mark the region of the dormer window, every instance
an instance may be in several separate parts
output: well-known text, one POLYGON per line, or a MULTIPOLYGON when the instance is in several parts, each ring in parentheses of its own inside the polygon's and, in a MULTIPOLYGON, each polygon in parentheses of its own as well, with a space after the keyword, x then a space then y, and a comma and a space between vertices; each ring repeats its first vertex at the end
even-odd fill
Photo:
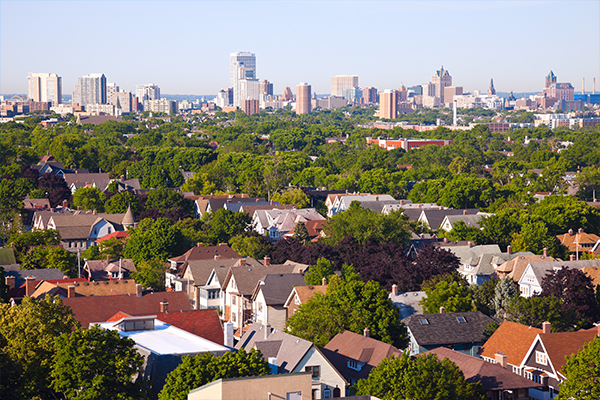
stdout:
POLYGON ((423 318, 419 319, 419 320, 421 324, 422 325, 429 325, 429 321, 427 319, 423 318))
POLYGON ((467 321, 465 317, 461 316, 459 316, 458 318, 457 316, 457 321, 460 323, 466 323, 467 321))
POLYGON ((350 358, 347 362, 347 367, 356 371, 360 371, 361 370, 361 366, 356 360, 352 360, 350 358))

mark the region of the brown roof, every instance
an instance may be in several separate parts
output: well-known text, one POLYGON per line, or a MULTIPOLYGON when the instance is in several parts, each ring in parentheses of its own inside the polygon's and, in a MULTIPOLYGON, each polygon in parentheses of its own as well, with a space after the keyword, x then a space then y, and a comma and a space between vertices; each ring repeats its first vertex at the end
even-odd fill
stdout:
POLYGON ((249 297, 254 291, 256 285, 261 278, 268 274, 273 274, 292 273, 295 269, 295 265, 291 264, 287 265, 272 265, 266 266, 259 263, 253 265, 248 263, 248 260, 240 259, 236 264, 231 267, 225 279, 222 283, 222 288, 226 288, 227 285, 230 279, 234 278, 239 293, 249 297))
POLYGON ((320 220, 312 220, 304 222, 307 229, 309 237, 313 237, 320 236, 323 229, 323 227, 326 221, 320 220))
POLYGON ((171 312, 192 310, 191 304, 185 292, 160 292, 156 293, 152 293, 139 297, 135 295, 98 296, 66 298, 62 300, 64 305, 71 307, 73 311, 75 319, 81 322, 83 327, 88 328, 90 323, 95 322, 104 322, 120 311, 124 312, 131 315, 153 315, 160 312, 160 302, 166 299, 169 304, 169 309, 171 312))
POLYGON ((574 332, 564 332, 542 333, 539 334, 540 339, 552 364, 556 372, 560 371, 566 364, 566 356, 571 356, 576 353, 586 344, 592 341, 598 334, 599 328, 588 330, 582 330, 574 332))
POLYGON ((484 391, 493 391, 534 388, 540 387, 541 385, 514 373, 496 364, 491 363, 475 357, 443 347, 440 347, 420 354, 421 355, 434 353, 440 360, 445 358, 456 364, 463 373, 467 382, 481 382, 484 391))
POLYGON ((496 272, 503 276, 507 275, 513 278, 515 282, 519 281, 529 263, 540 262, 557 261, 552 257, 540 255, 531 255, 529 256, 520 256, 515 258, 500 265, 496 270, 496 272))
POLYGON ((324 295, 326 294, 327 287, 323 285, 317 286, 297 286, 293 288, 286 302, 285 306, 288 306, 289 302, 293 300, 293 294, 296 293, 299 298, 301 304, 303 304, 311 298, 313 297, 316 292, 318 292, 324 295))
POLYGON ((562 244, 569 248, 569 252, 584 251, 583 245, 587 244, 586 248, 591 250, 594 244, 600 240, 600 237, 594 234, 586 233, 581 228, 578 232, 574 232, 571 230, 567 233, 563 235, 557 235, 557 237, 562 244))
POLYGON ((185 261, 196 260, 206 260, 215 259, 215 257, 228 258, 233 258, 238 259, 242 257, 233 250, 232 250, 230 246, 226 244, 216 246, 199 246, 193 247, 186 252, 182 255, 175 257, 170 258, 169 261, 181 262, 185 261))
POLYGON ((521 364, 537 334, 543 333, 541 329, 536 328, 508 321, 504 321, 500 326, 481 348, 480 353, 481 356, 494 359, 496 352, 503 352, 507 357, 507 363, 517 366, 521 364))
POLYGON ((23 200, 25 210, 26 209, 39 209, 37 208, 45 209, 49 209, 50 208, 50 204, 48 199, 44 198, 45 199, 31 199, 27 198, 23 200))
POLYGON ((591 278, 593 286, 596 287, 600 284, 600 267, 584 267, 580 270, 583 272, 589 277, 591 278))

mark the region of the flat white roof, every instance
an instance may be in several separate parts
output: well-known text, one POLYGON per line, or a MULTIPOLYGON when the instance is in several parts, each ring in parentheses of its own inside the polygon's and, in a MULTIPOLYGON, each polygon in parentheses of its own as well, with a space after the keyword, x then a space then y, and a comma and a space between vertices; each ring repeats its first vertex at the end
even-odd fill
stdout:
POLYGON ((98 325, 104 329, 117 330, 122 337, 128 337, 135 341, 137 345, 145 348, 158 355, 196 353, 211 352, 224 352, 231 351, 226 347, 173 326, 156 319, 155 322, 155 329, 151 330, 129 331, 125 332, 117 329, 117 324, 115 321, 98 323, 91 323, 98 325))

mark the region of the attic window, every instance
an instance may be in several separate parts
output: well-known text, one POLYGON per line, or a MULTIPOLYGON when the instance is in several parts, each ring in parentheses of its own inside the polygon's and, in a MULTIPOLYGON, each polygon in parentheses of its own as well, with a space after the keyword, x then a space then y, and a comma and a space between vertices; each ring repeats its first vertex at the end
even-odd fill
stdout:
POLYGON ((419 320, 422 325, 429 325, 429 321, 427 319, 423 318, 419 320))
POLYGON ((465 323, 468 321, 464 318, 466 317, 459 316, 458 318, 457 316, 457 321, 460 323, 465 323))

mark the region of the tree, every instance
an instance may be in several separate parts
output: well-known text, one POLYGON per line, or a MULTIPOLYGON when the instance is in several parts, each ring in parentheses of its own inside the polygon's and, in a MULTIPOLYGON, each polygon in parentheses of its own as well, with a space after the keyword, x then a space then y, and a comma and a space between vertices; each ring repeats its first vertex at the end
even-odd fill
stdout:
POLYGON ((39 176, 38 183, 38 189, 43 190, 50 203, 51 208, 61 204, 65 200, 70 201, 72 194, 65 180, 61 176, 50 173, 44 173, 39 176))
POLYGON ((164 386, 158 397, 161 400, 185 400, 191 390, 221 378, 230 378, 252 376, 266 375, 270 373, 270 368, 268 362, 264 360, 261 352, 254 349, 246 352, 243 348, 236 352, 230 352, 218 357, 209 352, 202 353, 195 356, 184 356, 180 365, 168 375, 164 386))
POLYGON ((441 307, 445 307, 445 312, 465 312, 473 310, 473 306, 471 303, 471 296, 466 287, 460 285, 456 282, 442 281, 436 284, 435 289, 425 288, 426 296, 419 302, 423 307, 423 314, 432 314, 439 313, 441 307))
POLYGON ((510 277, 501 278, 495 288, 495 294, 493 300, 493 306, 496 312, 496 314, 502 317, 506 311, 507 308, 510 302, 514 297, 519 295, 514 280, 510 277))
POLYGON ((600 337, 595 337, 592 341, 586 344, 575 354, 566 358, 566 365, 561 369, 567 378, 559 386, 559 393, 557 398, 561 400, 574 399, 590 400, 600 398, 600 385, 597 384, 600 380, 600 337))
POLYGON ((302 244, 306 244, 310 239, 308 231, 304 222, 300 221, 295 224, 294 230, 293 237, 300 241, 302 244))
POLYGON ((306 273, 304 278, 307 285, 313 285, 315 286, 322 285, 322 280, 323 278, 327 279, 334 274, 334 267, 333 263, 325 258, 318 258, 316 265, 309 266, 309 271, 306 273))
POLYGON ((272 194, 271 200, 279 202, 281 204, 294 204, 299 209, 301 209, 310 206, 310 201, 308 197, 302 190, 298 188, 289 189, 280 193, 278 192, 272 194))
POLYGON ((497 285, 500 279, 496 278, 492 278, 479 285, 470 285, 469 288, 473 301, 475 309, 489 316, 496 315, 493 303, 497 285))
POLYGON ((368 327, 373 337, 402 349, 408 345, 408 339, 406 327, 400 321, 400 314, 388 297, 387 292, 380 285, 373 281, 365 282, 358 280, 345 282, 338 278, 328 284, 326 294, 317 293, 300 307, 287 321, 287 328, 291 334, 313 342, 318 346, 323 346, 327 343, 337 334, 344 330, 348 330, 360 334, 368 327))
POLYGON ((456 399, 467 400, 482 400, 486 398, 482 390, 480 382, 472 383, 467 383, 461 370, 454 363, 447 359, 439 360, 435 354, 421 355, 412 359, 405 351, 399 359, 395 357, 383 359, 381 363, 371 371, 367 378, 359 380, 356 385, 356 391, 358 395, 368 395, 375 396, 384 400, 452 400, 456 399))
POLYGON ((529 251, 535 254, 542 254, 544 248, 548 249, 548 253, 551 257, 564 259, 568 253, 568 249, 554 236, 550 234, 548 229, 543 221, 530 220, 522 225, 521 231, 513 235, 513 239, 511 243, 512 250, 516 252, 524 252, 529 251))
POLYGON ((99 212, 104 212, 104 204, 106 200, 106 197, 103 192, 99 189, 95 187, 82 187, 75 190, 73 194, 73 206, 78 207, 82 209, 89 210, 96 210, 99 212))
POLYGON ((10 299, 9 296, 10 289, 8 285, 5 282, 5 272, 4 268, 0 265, 0 303, 8 303, 10 299))
POLYGON ((65 332, 55 340, 55 352, 52 362, 52 388, 58 392, 62 392, 65 397, 71 399, 87 400, 112 398, 113 399, 132 400, 141 398, 141 383, 133 381, 134 377, 142 372, 143 358, 136 350, 135 343, 132 339, 120 336, 117 330, 105 330, 95 325, 89 329, 78 329, 73 332, 65 332))
POLYGON ((38 246, 29 250, 22 260, 21 267, 23 269, 33 269, 56 268, 69 277, 76 277, 77 265, 77 255, 71 253, 59 246, 38 246))
POLYGON ((143 260, 148 260, 152 259, 165 260, 169 257, 181 254, 189 247, 180 231, 168 220, 164 218, 159 218, 155 220, 149 219, 145 219, 140 222, 137 228, 130 230, 130 236, 125 248, 125 257, 132 259, 136 264, 143 260))
POLYGON ((251 217, 245 212, 233 212, 224 208, 220 208, 213 213, 205 213, 202 218, 202 220, 205 224, 205 241, 214 245, 221 243, 228 243, 231 238, 238 235, 243 234, 250 231, 251 223, 251 217))
POLYGON ((135 279, 136 283, 142 284, 144 288, 149 288, 155 291, 160 292, 165 290, 165 274, 168 266, 164 261, 153 259, 148 260, 141 260, 136 266, 136 271, 132 273, 132 277, 135 279))
POLYGON ((63 305, 58 296, 53 297, 48 295, 44 299, 34 300, 25 296, 21 304, 13 307, 7 304, 0 304, 0 343, 2 347, 0 357, 4 356, 14 366, 16 387, 12 388, 17 398, 53 398, 53 393, 50 384, 50 375, 55 351, 54 342, 57 337, 79 326, 79 322, 74 319, 70 308, 63 305))
POLYGON ((550 322, 553 332, 559 332, 568 331, 570 327, 563 318, 560 301, 552 296, 543 297, 537 296, 527 297, 514 296, 506 308, 505 319, 511 321, 542 329, 542 323, 546 321, 550 322))
POLYGON ((107 213, 112 214, 122 214, 126 212, 129 206, 136 217, 143 209, 141 205, 137 196, 131 192, 127 191, 122 191, 124 192, 117 193, 113 195, 106 201, 104 206, 107 213))
POLYGON ((14 250, 17 262, 21 263, 24 257, 29 251, 32 248, 38 246, 48 246, 59 245, 61 240, 60 234, 57 230, 49 229, 44 230, 34 229, 33 230, 19 234, 10 237, 9 241, 14 250))
POLYGON ((273 249, 273 245, 263 236, 253 231, 247 233, 236 235, 230 239, 231 248, 237 253, 242 256, 249 256, 256 259, 262 259, 270 253, 273 249))

